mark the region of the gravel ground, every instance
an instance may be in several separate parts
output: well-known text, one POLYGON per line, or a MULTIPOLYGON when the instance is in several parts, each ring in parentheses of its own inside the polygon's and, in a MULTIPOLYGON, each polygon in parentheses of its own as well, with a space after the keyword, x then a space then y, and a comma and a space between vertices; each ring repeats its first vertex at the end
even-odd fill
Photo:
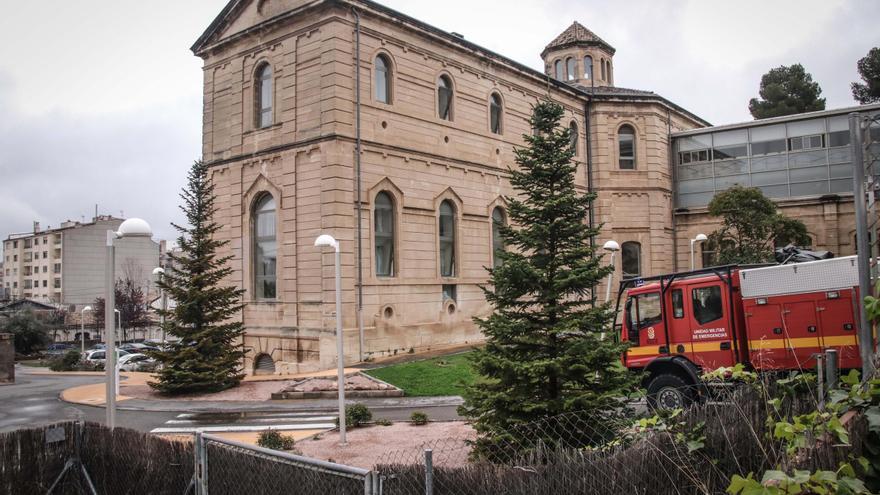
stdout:
MULTIPOLYGON (((174 396, 174 400, 211 401, 251 401, 270 400, 272 393, 279 392, 298 380, 285 380, 283 381, 243 381, 238 387, 211 394, 187 395, 174 396)), ((127 385, 123 380, 120 390, 121 394, 133 398, 151 400, 160 400, 168 398, 157 394, 148 384, 137 384, 127 385)))
POLYGON ((424 448, 434 447, 434 464, 449 466, 460 466, 466 463, 468 450, 464 440, 474 439, 476 434, 469 424, 459 421, 450 422, 432 422, 418 427, 407 422, 394 423, 390 426, 371 426, 352 429, 347 432, 348 445, 344 447, 339 446, 339 435, 337 431, 328 432, 320 436, 318 440, 307 439, 296 442, 296 448, 307 456, 353 466, 371 469, 378 463, 413 463, 422 461, 424 448))

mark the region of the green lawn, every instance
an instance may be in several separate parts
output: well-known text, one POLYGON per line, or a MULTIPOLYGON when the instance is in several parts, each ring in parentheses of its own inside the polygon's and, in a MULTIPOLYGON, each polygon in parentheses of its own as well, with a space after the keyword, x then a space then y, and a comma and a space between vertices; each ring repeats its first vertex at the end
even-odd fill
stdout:
POLYGON ((407 396, 438 396, 461 395, 465 386, 473 382, 475 375, 468 360, 469 352, 406 363, 398 364, 366 371, 370 375, 403 389, 407 396))

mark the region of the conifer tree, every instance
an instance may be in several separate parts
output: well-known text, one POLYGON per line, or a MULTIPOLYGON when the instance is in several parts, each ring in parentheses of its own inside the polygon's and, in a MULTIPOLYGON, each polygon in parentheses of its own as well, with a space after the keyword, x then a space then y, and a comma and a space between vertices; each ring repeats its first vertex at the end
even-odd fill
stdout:
POLYGON ((612 268, 604 264, 591 245, 591 238, 599 232, 585 223, 596 194, 582 194, 575 189, 576 164, 568 126, 560 126, 564 108, 554 102, 544 101, 535 106, 531 122, 535 134, 523 136, 528 146, 515 151, 518 170, 510 169, 511 183, 519 195, 507 199, 512 226, 500 228, 507 249, 496 253, 502 260, 499 266, 489 269, 490 285, 482 290, 495 311, 486 318, 474 318, 488 340, 486 346, 474 353, 475 370, 482 376, 466 391, 461 413, 475 420, 475 427, 485 441, 512 434, 511 426, 573 411, 579 411, 599 416, 622 411, 620 398, 632 390, 634 378, 619 362, 626 345, 617 343, 610 331, 612 313, 607 306, 592 304, 592 292, 612 268))
POLYGON ((242 323, 231 318, 243 308, 240 302, 243 291, 221 283, 232 272, 227 263, 231 257, 217 257, 216 250, 228 242, 214 239, 214 234, 221 228, 213 219, 216 209, 214 205, 214 189, 208 177, 208 168, 203 162, 195 162, 188 175, 188 185, 181 194, 183 202, 182 208, 190 227, 173 226, 180 234, 177 241, 182 253, 169 255, 176 269, 167 271, 158 285, 177 306, 165 312, 165 332, 179 339, 163 350, 151 354, 163 365, 157 373, 160 380, 149 385, 165 394, 212 392, 236 386, 243 377, 241 364, 244 354, 241 339, 243 328, 242 323))

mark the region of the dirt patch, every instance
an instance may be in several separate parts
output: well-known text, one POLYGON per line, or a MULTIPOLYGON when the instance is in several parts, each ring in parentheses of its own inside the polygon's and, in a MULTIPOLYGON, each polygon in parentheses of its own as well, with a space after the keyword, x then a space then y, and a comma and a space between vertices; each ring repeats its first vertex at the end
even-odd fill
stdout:
MULTIPOLYGON (((315 378, 308 378, 296 383, 284 391, 297 392, 337 391, 338 385, 338 380, 327 377, 317 377, 315 378)), ((394 390, 395 387, 379 381, 360 373, 345 376, 345 390, 359 391, 364 390, 394 390)))
POLYGON ((408 423, 395 423, 390 426, 371 426, 352 429, 347 432, 348 445, 344 447, 339 446, 339 431, 326 432, 317 440, 310 439, 298 441, 295 446, 306 456, 327 460, 348 465, 371 469, 378 463, 414 463, 423 458, 423 448, 434 448, 434 464, 453 467, 466 465, 468 449, 464 441, 474 439, 476 434, 472 427, 464 422, 433 422, 418 427, 408 423))
MULTIPOLYGON (((211 401, 267 401, 271 399, 271 395, 280 391, 299 380, 287 380, 285 381, 264 381, 256 382, 244 381, 237 387, 219 392, 209 394, 187 395, 174 396, 174 400, 211 401)), ((128 384, 121 382, 120 394, 128 397, 149 400, 160 400, 169 398, 159 394, 145 383, 128 384)))

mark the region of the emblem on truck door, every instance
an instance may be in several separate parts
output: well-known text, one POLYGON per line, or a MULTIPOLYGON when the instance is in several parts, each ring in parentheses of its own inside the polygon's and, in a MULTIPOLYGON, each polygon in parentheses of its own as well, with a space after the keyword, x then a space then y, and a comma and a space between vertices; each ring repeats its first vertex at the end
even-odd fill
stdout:
POLYGON ((653 327, 649 327, 647 330, 647 336, 649 340, 651 340, 655 339, 655 331, 653 327))

